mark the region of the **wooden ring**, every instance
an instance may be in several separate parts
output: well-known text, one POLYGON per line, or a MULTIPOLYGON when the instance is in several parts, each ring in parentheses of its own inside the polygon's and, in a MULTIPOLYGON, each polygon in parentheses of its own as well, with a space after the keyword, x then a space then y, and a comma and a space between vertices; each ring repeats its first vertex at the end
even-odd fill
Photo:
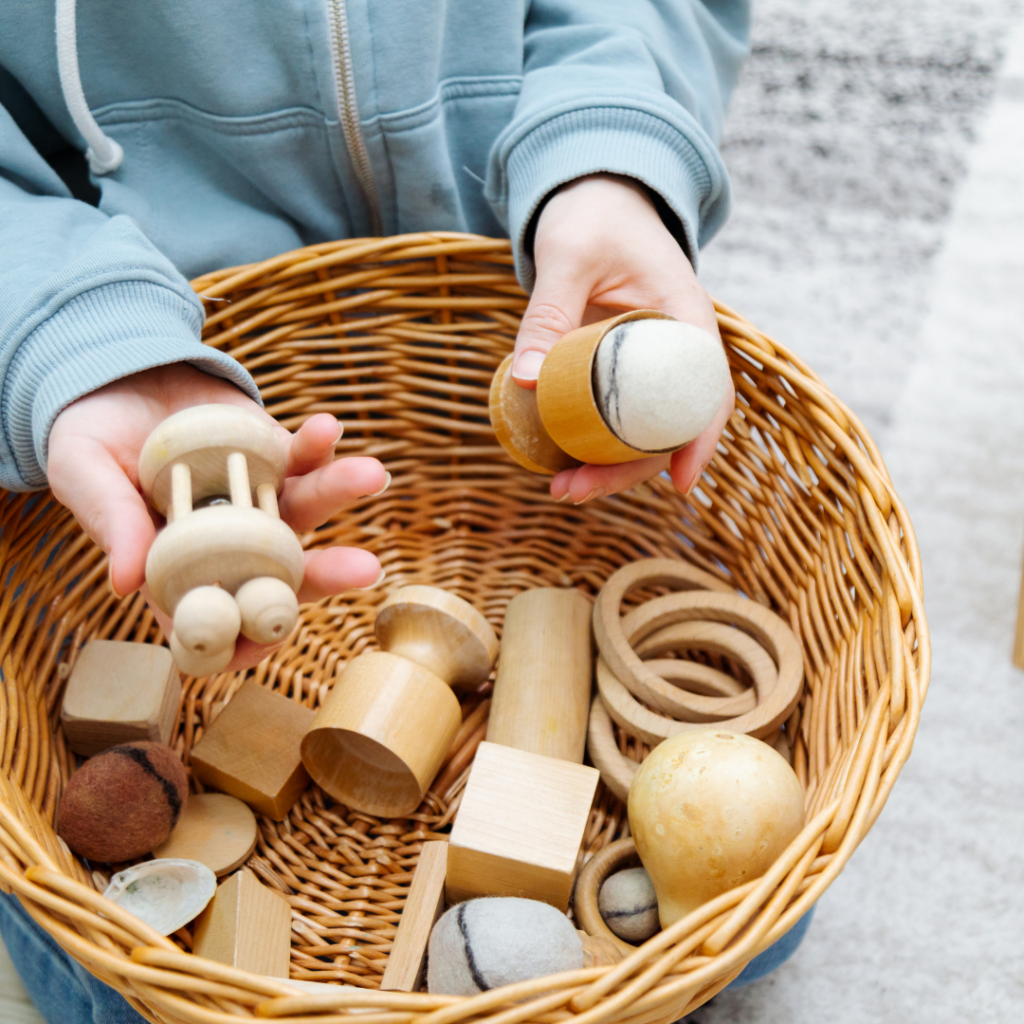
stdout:
POLYGON ((599 772, 607 788, 624 803, 628 802, 629 788, 640 764, 622 755, 616 742, 611 719, 600 695, 598 694, 593 697, 588 727, 587 749, 593 765, 599 772))
POLYGON ((763 704, 777 684, 777 667, 762 646, 740 629, 710 621, 688 621, 672 623, 639 643, 634 638, 635 609, 622 620, 623 642, 631 647, 637 643, 635 654, 638 659, 644 654, 661 654, 683 645, 697 646, 727 655, 740 663, 754 681, 754 694, 749 689, 729 698, 711 697, 690 693, 676 685, 674 681, 712 681, 726 674, 692 661, 643 661, 652 697, 644 700, 655 710, 682 721, 699 722, 718 721, 752 712, 758 703, 763 704))
MULTIPOLYGON (((628 630, 632 642, 638 642, 668 625, 681 621, 710 620, 732 624, 750 635, 762 645, 778 667, 776 684, 752 712, 718 723, 721 728, 762 738, 772 733, 788 719, 799 699, 803 676, 803 657, 798 641, 783 620, 762 605, 734 594, 705 591, 670 594, 654 599, 630 612, 619 624, 622 630, 628 630)), ((655 705, 665 685, 640 659, 622 633, 622 642, 598 644, 612 674, 639 700, 655 705)), ((680 722, 676 733, 701 727, 680 722)))
POLYGON ((574 891, 574 912, 577 925, 590 935, 609 939, 626 955, 635 951, 638 947, 623 940, 608 927, 600 913, 599 904, 600 890, 605 880, 613 873, 628 866, 633 862, 640 863, 634 840, 629 837, 612 843, 594 855, 581 870, 574 891))
MULTIPOLYGON (((718 629, 726 629, 731 635, 736 632, 718 623, 700 623, 685 622, 666 627, 635 645, 634 649, 642 660, 646 661, 667 653, 693 649, 724 655, 731 658, 735 657, 718 642, 718 629)), ((748 692, 748 686, 728 673, 715 670, 711 670, 700 679, 674 680, 692 693, 716 697, 732 697, 748 692)))

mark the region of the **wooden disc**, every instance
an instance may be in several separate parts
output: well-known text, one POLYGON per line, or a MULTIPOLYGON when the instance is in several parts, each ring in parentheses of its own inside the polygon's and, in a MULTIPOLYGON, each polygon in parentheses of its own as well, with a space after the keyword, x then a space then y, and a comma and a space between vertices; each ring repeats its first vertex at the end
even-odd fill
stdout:
POLYGON ((153 853, 156 858, 172 858, 197 861, 207 866, 218 876, 231 872, 245 862, 253 852, 257 839, 257 822, 252 810, 243 802, 229 795, 219 793, 191 794, 180 819, 169 839, 153 853))
POLYGON ((232 595, 246 582, 255 577, 271 576, 281 579, 297 592, 301 585, 305 569, 302 548, 294 532, 282 521, 256 508, 217 506, 193 511, 160 531, 150 549, 146 565, 146 580, 156 605, 171 616, 184 594, 198 586, 217 585, 232 595))
POLYGON ((382 649, 415 662, 456 688, 477 686, 487 679, 498 655, 498 639, 489 622, 469 603, 456 595, 437 587, 414 585, 401 588, 390 595, 380 608, 375 621, 375 634, 382 649))
POLYGON ((576 883, 573 900, 575 918, 578 925, 589 935, 611 940, 620 951, 627 955, 639 948, 620 938, 608 927, 600 913, 599 904, 600 890, 605 880, 618 870, 640 864, 634 840, 630 837, 611 843, 593 856, 582 869, 576 883))
POLYGON ((228 494, 227 456, 234 452, 242 452, 246 457, 250 487, 254 495, 259 484, 270 483, 279 493, 285 480, 287 455, 284 443, 271 421, 257 411, 226 404, 208 404, 184 409, 164 420, 149 436, 143 446, 139 460, 140 485, 151 505, 166 516, 171 494, 171 468, 176 461, 190 465, 193 504, 208 497, 228 494))
POLYGON ((493 377, 489 397, 489 406, 492 427, 499 442, 505 450, 517 463, 530 471, 550 475, 581 464, 557 446, 543 426, 537 404, 537 392, 518 386, 511 375, 513 357, 510 353, 503 361, 493 377))

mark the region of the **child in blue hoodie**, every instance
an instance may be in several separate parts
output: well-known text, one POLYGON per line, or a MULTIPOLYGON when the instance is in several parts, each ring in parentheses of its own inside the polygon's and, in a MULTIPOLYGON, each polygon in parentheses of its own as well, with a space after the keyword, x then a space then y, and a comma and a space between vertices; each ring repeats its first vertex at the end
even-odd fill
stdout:
MULTIPOLYGON (((140 587, 154 528, 138 490, 137 459, 143 440, 158 422, 179 408, 206 402, 259 403, 254 381, 233 359, 200 343, 203 312, 187 281, 201 272, 262 259, 320 240, 426 230, 460 230, 511 238, 518 275, 532 295, 516 345, 514 377, 533 388, 543 356, 569 329, 624 308, 654 307, 715 332, 715 312, 693 272, 699 250, 728 213, 728 180, 715 144, 748 39, 748 0, 301 0, 181 0, 175 4, 61 0, 5 0, 0 6, 0 484, 12 490, 49 486, 108 555, 114 592, 125 595, 140 587)), ((356 497, 384 489, 388 475, 374 458, 333 459, 338 423, 320 414, 290 437, 289 475, 281 512, 296 529, 311 529, 356 497)), ((123 1000, 82 972, 7 902, 0 900, 0 925, 50 1020, 66 1023, 139 1020, 123 1000)), ((552 496, 577 503, 627 488, 666 469, 683 493, 698 481, 733 406, 730 393, 711 428, 675 456, 610 467, 585 466, 552 479, 552 496)), ((354 548, 314 554, 300 598, 309 600, 380 581, 377 558, 354 548)), ((254 663, 262 652, 243 649, 233 667, 254 663)))

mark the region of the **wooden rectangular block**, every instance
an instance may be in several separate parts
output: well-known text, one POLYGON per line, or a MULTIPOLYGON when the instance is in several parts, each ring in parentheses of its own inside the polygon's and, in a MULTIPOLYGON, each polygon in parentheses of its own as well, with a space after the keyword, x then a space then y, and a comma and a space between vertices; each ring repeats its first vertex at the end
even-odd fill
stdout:
POLYGON ((204 784, 234 796, 275 820, 282 821, 310 781, 301 761, 300 743, 315 717, 315 712, 250 680, 244 683, 192 750, 190 761, 195 776, 204 784))
POLYGON ((291 908, 284 897, 261 883, 251 871, 243 868, 221 883, 213 899, 197 920, 194 933, 193 951, 196 955, 264 976, 288 978, 290 958, 291 908))
POLYGON ((448 853, 447 844, 442 841, 430 841, 423 845, 401 916, 397 933, 380 986, 381 990, 416 992, 421 987, 430 931, 445 909, 445 883, 448 853))
POLYGON ((564 911, 568 908, 579 852, 599 778, 597 769, 484 741, 478 750, 449 840, 446 893, 449 904, 480 896, 516 896, 541 900, 564 911))
POLYGON ((121 743, 144 740, 169 744, 175 727, 180 700, 181 680, 169 649, 151 644, 93 639, 80 652, 67 682, 61 713, 62 726, 69 745, 74 752, 88 757, 121 743))

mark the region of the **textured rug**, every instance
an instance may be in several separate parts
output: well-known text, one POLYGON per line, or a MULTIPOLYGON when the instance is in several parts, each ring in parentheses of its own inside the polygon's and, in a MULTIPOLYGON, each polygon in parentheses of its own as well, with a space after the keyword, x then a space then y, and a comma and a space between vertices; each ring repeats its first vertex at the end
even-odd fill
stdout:
MULTIPOLYGON (((1011 4, 925 3, 914 9, 926 30, 898 74, 876 76, 878 92, 897 81, 917 81, 918 113, 899 130, 894 121, 871 132, 868 116, 833 126, 839 148, 851 157, 820 192, 805 184, 808 203, 790 247, 769 230, 746 231, 755 211, 741 189, 753 166, 744 147, 738 211, 717 253, 710 247, 705 266, 716 291, 809 360, 879 436, 895 485, 908 506, 920 542, 934 657, 932 681, 915 748, 881 818, 840 878, 824 897, 804 946, 778 973, 744 989, 724 993, 689 1018, 692 1024, 864 1024, 1000 1024, 1024 1020, 1024 675, 1010 663, 1024 539, 1024 31, 1011 4), (882 157, 907 161, 923 146, 912 177, 893 176, 887 189, 922 182, 903 208, 874 179, 882 157), (855 203, 857 167, 867 172, 862 212, 855 203), (856 131, 875 153, 856 164, 856 131), (972 13, 973 35, 957 31, 957 17, 972 13), (963 44, 962 60, 946 61, 963 44), (998 56, 1009 49, 997 79, 998 56)), ((860 38, 879 40, 880 20, 899 21, 899 12, 872 4, 856 6, 874 26, 860 38)), ((785 183, 772 204, 771 182, 761 182, 765 203, 785 228, 785 183)), ((830 5, 837 23, 860 16, 846 3, 830 5)), ((813 70, 821 54, 817 40, 804 53, 813 70)))

